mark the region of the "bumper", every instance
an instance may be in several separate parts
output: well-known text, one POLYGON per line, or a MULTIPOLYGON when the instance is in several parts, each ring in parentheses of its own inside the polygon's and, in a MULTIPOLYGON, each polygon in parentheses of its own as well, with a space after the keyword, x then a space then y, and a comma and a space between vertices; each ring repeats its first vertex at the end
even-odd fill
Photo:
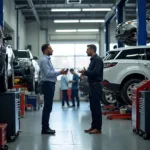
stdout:
POLYGON ((109 81, 105 80, 103 82, 103 89, 106 91, 115 92, 116 93, 120 93, 120 85, 118 84, 110 83, 109 81))
POLYGON ((14 76, 17 77, 23 77, 25 79, 30 79, 34 76, 34 72, 29 68, 28 69, 20 68, 18 69, 14 68, 14 76))

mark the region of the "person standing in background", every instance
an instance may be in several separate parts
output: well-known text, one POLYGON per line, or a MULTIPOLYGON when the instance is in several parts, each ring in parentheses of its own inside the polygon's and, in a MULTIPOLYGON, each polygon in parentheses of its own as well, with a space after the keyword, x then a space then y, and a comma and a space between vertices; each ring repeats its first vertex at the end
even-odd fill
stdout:
POLYGON ((62 106, 63 108, 66 101, 67 106, 70 107, 68 99, 68 95, 67 90, 68 92, 69 81, 67 76, 68 72, 68 69, 66 73, 67 74, 62 75, 61 79, 61 83, 62 97, 62 106))
POLYGON ((79 77, 75 72, 74 69, 70 69, 70 71, 73 76, 73 80, 69 82, 72 83, 71 97, 72 101, 72 107, 75 107, 75 98, 77 102, 77 107, 81 106, 80 105, 79 97, 78 93, 78 89, 79 77))
POLYGON ((43 55, 43 56, 40 61, 40 67, 42 78, 42 92, 44 96, 44 106, 42 114, 42 129, 41 133, 44 134, 55 134, 55 130, 52 130, 49 126, 49 120, 50 114, 52 110, 53 103, 53 99, 55 90, 55 85, 57 80, 57 76, 61 75, 62 74, 66 74, 66 70, 64 69, 63 69, 59 71, 55 71, 55 70, 52 64, 50 56, 53 54, 53 50, 50 44, 44 44, 41 49, 42 49, 43 55))

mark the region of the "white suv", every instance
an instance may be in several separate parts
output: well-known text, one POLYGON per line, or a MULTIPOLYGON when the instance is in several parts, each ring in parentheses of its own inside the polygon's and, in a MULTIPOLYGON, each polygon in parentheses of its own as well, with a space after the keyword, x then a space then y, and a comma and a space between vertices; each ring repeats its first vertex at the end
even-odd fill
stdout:
POLYGON ((125 102, 126 104, 130 104, 132 103, 131 98, 131 89, 138 83, 145 79, 150 79, 150 46, 137 46, 139 47, 134 46, 136 47, 131 47, 116 49, 111 51, 110 50, 108 54, 104 59, 104 92, 108 91, 114 93, 117 100, 117 101, 121 102, 125 102))

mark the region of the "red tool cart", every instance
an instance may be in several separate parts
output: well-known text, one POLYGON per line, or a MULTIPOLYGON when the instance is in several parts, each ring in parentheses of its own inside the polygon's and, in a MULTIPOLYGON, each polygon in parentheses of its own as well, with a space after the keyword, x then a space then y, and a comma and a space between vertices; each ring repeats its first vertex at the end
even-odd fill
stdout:
POLYGON ((133 96, 132 97, 132 120, 133 132, 137 134, 139 134, 140 129, 139 128, 139 101, 140 95, 139 95, 141 91, 148 90, 150 89, 150 80, 145 80, 139 84, 136 88, 132 89, 133 96))
POLYGON ((0 149, 3 150, 8 150, 8 146, 6 145, 7 143, 7 133, 6 135, 7 131, 7 124, 0 124, 0 149))
POLYGON ((15 85, 14 88, 17 89, 21 89, 22 91, 20 97, 20 116, 23 118, 25 115, 25 95, 23 91, 23 90, 27 90, 25 89, 27 88, 21 85, 15 85))

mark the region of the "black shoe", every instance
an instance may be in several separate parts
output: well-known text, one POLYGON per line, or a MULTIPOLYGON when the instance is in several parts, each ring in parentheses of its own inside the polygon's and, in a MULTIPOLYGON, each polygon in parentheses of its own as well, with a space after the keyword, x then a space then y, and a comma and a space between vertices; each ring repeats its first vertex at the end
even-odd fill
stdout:
POLYGON ((54 135, 56 133, 55 130, 49 129, 45 130, 42 130, 41 134, 49 134, 54 135))
POLYGON ((75 107, 75 105, 70 106, 73 107, 75 107))

